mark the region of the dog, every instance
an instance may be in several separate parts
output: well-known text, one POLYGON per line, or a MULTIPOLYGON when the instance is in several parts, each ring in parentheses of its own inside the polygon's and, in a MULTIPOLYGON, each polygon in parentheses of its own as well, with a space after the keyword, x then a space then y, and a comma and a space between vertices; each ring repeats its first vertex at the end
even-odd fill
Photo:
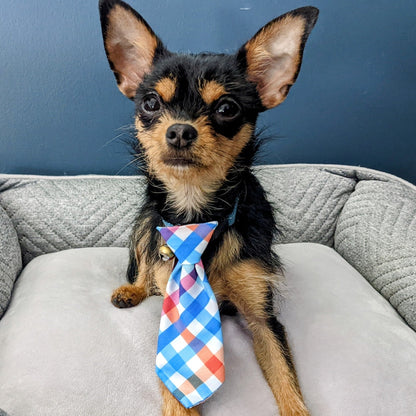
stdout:
MULTIPOLYGON (((272 248, 276 230, 273 210, 262 187, 252 171, 253 159, 260 145, 255 130, 258 114, 283 102, 299 73, 305 44, 320 12, 315 7, 302 7, 274 19, 264 26, 234 54, 180 54, 169 52, 145 20, 130 6, 119 0, 100 0, 99 7, 105 51, 119 90, 135 103, 136 150, 142 161, 142 168, 147 179, 146 199, 133 228, 130 245, 130 260, 127 272, 128 284, 114 290, 111 303, 120 308, 133 307, 151 295, 163 295, 172 269, 172 262, 161 260, 160 249, 164 242, 156 228, 166 222, 173 224, 186 224, 217 221, 218 225, 202 258, 210 284, 222 311, 238 311, 245 319, 252 334, 255 355, 276 400, 282 416, 309 414, 303 400, 283 325, 277 320, 273 305, 273 293, 277 276, 282 276, 282 264, 272 248)), ((198 415, 197 406, 186 410, 161 382, 164 416, 198 415)))

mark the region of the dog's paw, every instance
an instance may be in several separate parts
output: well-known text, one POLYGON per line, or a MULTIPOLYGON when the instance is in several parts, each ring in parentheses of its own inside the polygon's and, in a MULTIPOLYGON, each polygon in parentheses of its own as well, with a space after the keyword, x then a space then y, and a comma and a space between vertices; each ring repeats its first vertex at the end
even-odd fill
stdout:
POLYGON ((124 285, 115 290, 112 295, 111 300, 112 304, 118 308, 129 308, 135 306, 141 302, 146 296, 144 289, 133 285, 124 285))

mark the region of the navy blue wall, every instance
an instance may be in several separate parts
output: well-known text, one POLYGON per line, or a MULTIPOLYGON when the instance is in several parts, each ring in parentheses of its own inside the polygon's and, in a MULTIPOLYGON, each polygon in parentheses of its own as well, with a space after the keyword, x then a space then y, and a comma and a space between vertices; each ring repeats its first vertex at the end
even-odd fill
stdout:
MULTIPOLYGON (((338 1, 310 0, 311 4, 321 8, 321 15, 306 47, 303 66, 297 83, 284 104, 261 117, 260 125, 270 126, 268 133, 279 137, 266 145, 261 162, 266 163, 284 163, 307 162, 353 164, 388 171, 416 183, 416 4, 414 0, 338 1)), ((133 104, 119 93, 106 60, 102 44, 96 0, 2 0, 0 14, 0 173, 73 174, 90 173, 129 174, 129 153, 122 139, 132 121, 133 104)), ((145 17, 169 48, 175 51, 207 51, 232 52, 255 33, 263 24, 280 14, 310 2, 295 0, 173 0, 147 1, 131 0, 131 4, 145 17)))

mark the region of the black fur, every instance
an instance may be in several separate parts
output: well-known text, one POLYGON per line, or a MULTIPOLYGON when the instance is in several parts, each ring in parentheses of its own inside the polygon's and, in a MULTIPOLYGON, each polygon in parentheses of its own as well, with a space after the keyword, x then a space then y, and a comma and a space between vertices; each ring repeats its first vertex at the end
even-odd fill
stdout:
POLYGON ((286 361, 288 365, 292 372, 295 372, 295 367, 293 361, 292 355, 287 341, 286 332, 284 326, 277 320, 273 305, 274 301, 274 291, 272 287, 269 287, 267 298, 267 301, 265 305, 265 310, 267 318, 267 324, 270 329, 278 341, 286 361))

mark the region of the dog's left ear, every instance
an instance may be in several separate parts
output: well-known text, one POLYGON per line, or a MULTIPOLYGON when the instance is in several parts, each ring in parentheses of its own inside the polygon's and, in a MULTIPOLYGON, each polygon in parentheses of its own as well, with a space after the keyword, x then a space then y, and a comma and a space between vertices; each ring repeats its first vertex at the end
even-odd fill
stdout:
POLYGON ((258 33, 240 49, 239 56, 244 56, 246 61, 246 70, 248 79, 255 83, 263 106, 267 109, 277 106, 284 101, 291 87, 295 82, 301 66, 303 51, 306 41, 318 18, 319 10, 313 7, 303 7, 287 13, 273 20, 257 32, 258 33))

